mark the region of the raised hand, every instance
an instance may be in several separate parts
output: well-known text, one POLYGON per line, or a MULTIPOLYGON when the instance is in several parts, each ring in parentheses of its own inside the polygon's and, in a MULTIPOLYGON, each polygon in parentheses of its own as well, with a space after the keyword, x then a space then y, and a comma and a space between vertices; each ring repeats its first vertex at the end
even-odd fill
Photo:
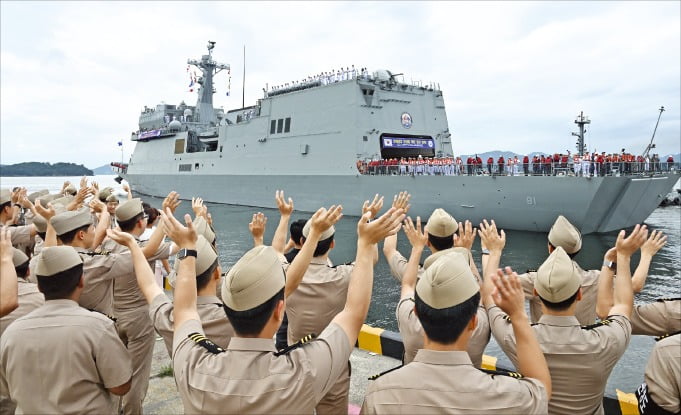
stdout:
POLYGON ((113 240, 117 243, 121 245, 125 246, 129 248, 136 244, 136 241, 132 234, 115 229, 107 229, 106 233, 109 238, 113 240))
POLYGON ((652 257, 665 245, 668 237, 659 231, 655 230, 651 232, 650 236, 641 247, 641 255, 646 255, 652 257))
POLYGON ((248 226, 250 231, 253 236, 254 240, 258 240, 262 243, 266 225, 267 221, 267 217, 261 212, 256 212, 258 213, 253 214, 252 220, 248 226))
POLYGON ((454 245, 457 247, 463 247, 469 250, 471 250, 475 240, 477 232, 477 229, 473 227, 470 221, 466 219, 465 224, 459 221, 458 227, 458 231, 459 235, 454 235, 454 245))
POLYGON ((492 278, 495 288, 492 296, 495 304, 501 308, 508 316, 512 318, 517 315, 525 314, 525 303, 524 292, 516 274, 510 267, 506 267, 504 272, 500 268, 492 278))
POLYGON ((186 214, 184 218, 186 226, 182 225, 173 215, 173 213, 170 207, 165 207, 164 212, 161 212, 161 222, 165 234, 181 248, 190 248, 192 249, 196 247, 197 234, 190 215, 186 214))
POLYGON ((204 204, 203 206, 203 199, 199 197, 192 197, 192 201, 191 203, 193 212, 194 212, 196 219, 197 217, 202 216, 204 204))
POLYGON ((171 214, 174 213, 177 208, 180 204, 181 202, 179 199, 179 195, 176 191, 171 191, 162 203, 162 210, 165 211, 166 209, 170 209, 171 214))
POLYGON ((38 199, 35 204, 36 212, 43 217, 49 222, 49 221, 56 213, 55 209, 54 208, 51 203, 47 203, 47 207, 43 207, 40 200, 38 199))
POLYGON ((97 214, 101 213, 107 209, 106 204, 96 198, 93 198, 89 203, 88 205, 91 210, 97 214))
POLYGON ((32 202, 30 201, 26 195, 22 195, 19 200, 19 202, 24 209, 26 209, 33 210, 34 206, 32 202))
POLYGON ((648 235, 647 225, 636 225, 629 236, 625 238, 626 232, 622 229, 618 235, 616 243, 617 255, 621 255, 629 257, 645 243, 648 235))
POLYGON ((130 191, 130 189, 128 185, 127 184, 123 184, 122 186, 122 190, 126 192, 127 193, 131 192, 130 191))
POLYGON ((407 191, 403 191, 394 196, 393 200, 392 207, 396 209, 403 209, 405 216, 408 212, 410 207, 409 203, 411 196, 407 191))
POLYGON ((79 188, 84 188, 88 187, 88 180, 86 176, 84 176, 80 179, 79 188))
POLYGON ((387 212, 374 221, 370 221, 371 217, 371 212, 366 212, 360 219, 357 226, 358 232, 358 244, 373 245, 384 239, 385 237, 396 234, 399 230, 402 222, 405 216, 403 209, 390 208, 387 212))
POLYGON ((496 225, 494 220, 492 220, 490 225, 485 218, 481 224, 480 222, 480 229, 478 233, 481 239, 481 245, 486 248, 491 252, 493 251, 501 253, 505 245, 506 239, 504 230, 501 230, 498 234, 497 230, 496 225))
POLYGON ((99 191, 99 186, 97 182, 93 181, 92 181, 91 185, 92 193, 96 195, 98 195, 99 191))
POLYGON ((277 190, 275 193, 275 199, 281 216, 290 216, 294 209, 293 201, 291 197, 288 198, 288 202, 285 198, 283 190, 277 190))
POLYGON ((604 260, 607 261, 609 261, 616 262, 617 256, 617 249, 614 247, 608 250, 604 256, 604 260))
POLYGON ((404 219, 403 229, 405 233, 411 244, 412 248, 423 249, 426 245, 428 241, 428 235, 427 231, 422 233, 421 223, 421 219, 418 215, 416 221, 416 227, 413 223, 410 217, 404 219))
POLYGON ((369 200, 367 200, 364 203, 362 207, 362 213, 363 215, 368 212, 370 212, 370 219, 374 219, 382 207, 385 199, 381 195, 379 199, 379 194, 376 194, 370 204, 369 200))
POLYGON ((342 218, 342 205, 333 205, 328 210, 323 207, 317 210, 310 219, 310 224, 311 226, 310 233, 314 232, 320 235, 336 223, 342 218))

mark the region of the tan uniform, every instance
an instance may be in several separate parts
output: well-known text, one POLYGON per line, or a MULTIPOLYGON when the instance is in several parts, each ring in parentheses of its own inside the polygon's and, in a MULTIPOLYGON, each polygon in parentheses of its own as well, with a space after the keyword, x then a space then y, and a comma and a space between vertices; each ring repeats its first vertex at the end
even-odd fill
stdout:
MULTIPOLYGON (((299 286, 286 300, 286 310, 288 318, 288 344, 293 344, 308 334, 319 334, 325 329, 336 315, 343 310, 346 301, 349 282, 354 265, 341 265, 334 267, 329 266, 326 258, 314 256, 299 286)), ((334 414, 347 412, 350 381, 350 369, 349 362, 335 384, 318 404, 316 410, 318 414, 334 414)))
POLYGON ((645 371, 645 381, 636 392, 639 404, 639 411, 642 415, 659 413, 653 410, 658 407, 672 414, 681 413, 681 333, 660 340, 654 347, 649 358, 645 371))
MULTIPOLYGON (((128 350, 132 362, 133 372, 132 382, 130 391, 122 397, 123 414, 139 414, 143 412, 143 402, 147 392, 155 341, 154 329, 149 314, 149 308, 145 298, 138 286, 136 275, 133 271, 116 277, 113 284, 114 308, 113 314, 117 317, 116 326, 119 336, 128 350)), ((103 250, 115 254, 121 254, 129 252, 128 248, 108 239, 102 246, 103 250)), ((161 244, 155 254, 148 259, 151 265, 157 259, 164 259, 169 257, 171 244, 166 242, 161 244)), ((138 241, 141 246, 146 245, 138 241)))
MULTIPOLYGON (((407 364, 414 360, 418 350, 423 348, 424 342, 424 332, 420 322, 413 311, 415 303, 413 298, 400 300, 397 307, 396 314, 399 331, 403 340, 404 350, 404 364, 407 364)), ((482 363, 482 355, 489 341, 490 335, 490 328, 487 313, 483 306, 479 306, 477 312, 477 325, 469 341, 467 349, 468 354, 474 366, 481 367, 482 363)))
MULTIPOLYGON (((403 256, 400 252, 396 251, 388 260, 389 267, 392 275, 397 281, 401 283, 402 279, 407 267, 408 259, 403 256)), ((417 273, 417 278, 420 278, 424 271, 423 267, 419 265, 417 273)))
MULTIPOLYGON (((219 298, 215 296, 197 296, 197 309, 205 335, 212 341, 223 349, 227 347, 232 337, 234 337, 234 331, 227 317, 223 308, 223 304, 219 298)), ((173 326, 174 326, 173 313, 173 302, 164 294, 159 294, 153 300, 149 309, 149 314, 156 332, 162 337, 166 346, 169 356, 172 356, 173 326)))
MULTIPOLYGON (((552 379, 552 395, 549 405, 550 414, 603 414, 602 402, 606 383, 612 369, 623 354, 631 338, 631 324, 627 317, 619 315, 609 317, 611 323, 588 329, 582 327, 575 316, 561 316, 543 315, 537 324, 532 327, 546 359, 552 379)), ((492 334, 499 345, 517 368, 518 364, 516 350, 516 343, 511 324, 498 306, 492 306, 488 310, 492 334)))
MULTIPOLYGON (((577 267, 581 277, 582 299, 577 304, 575 314, 580 324, 585 325, 594 324, 597 316, 596 312, 598 285, 600 270, 583 270, 574 260, 573 262, 577 267)), ((530 272, 518 276, 525 294, 525 298, 529 300, 530 306, 530 319, 532 323, 538 322, 542 315, 541 301, 539 297, 533 294, 534 284, 537 277, 537 272, 530 272)))
POLYGON ((129 381, 132 371, 128 354, 117 335, 112 321, 99 313, 87 311, 71 300, 51 300, 35 311, 17 320, 5 331, 0 342, 0 394, 9 396, 17 405, 17 410, 27 414, 48 413, 115 413, 117 400, 105 389, 122 385, 129 381))
POLYGON ((631 318, 632 334, 637 335, 643 335, 660 336, 681 331, 681 299, 670 299, 666 300, 662 299, 652 303, 634 306, 631 318))
POLYGON ((201 323, 197 320, 189 320, 175 332, 173 343, 174 376, 183 402, 185 413, 205 413, 312 414, 317 404, 333 385, 345 369, 352 350, 345 332, 337 324, 331 324, 314 340, 281 356, 276 356, 273 339, 247 338, 234 337, 224 353, 214 354, 187 337, 193 333, 203 333, 201 323))
POLYGON ((361 413, 366 414, 412 414, 435 413, 508 414, 544 414, 547 410, 547 399, 545 387, 537 379, 525 378, 519 379, 508 376, 493 376, 474 368, 467 353, 460 351, 436 351, 421 349, 417 354, 413 362, 399 369, 386 374, 371 383, 367 391, 361 413))
MULTIPOLYGON (((0 319, 0 337, 11 323, 19 318, 24 316, 43 305, 45 301, 44 296, 38 289, 37 285, 30 283, 20 277, 18 280, 18 308, 0 319)), ((5 415, 14 414, 16 407, 7 396, 0 395, 0 415, 5 415)))
POLYGON ((134 272, 131 254, 129 251, 122 253, 114 253, 92 254, 86 249, 74 247, 83 260, 84 266, 84 289, 79 300, 79 304, 84 308, 98 311, 107 315, 114 315, 113 298, 113 282, 115 278, 128 275, 134 272))

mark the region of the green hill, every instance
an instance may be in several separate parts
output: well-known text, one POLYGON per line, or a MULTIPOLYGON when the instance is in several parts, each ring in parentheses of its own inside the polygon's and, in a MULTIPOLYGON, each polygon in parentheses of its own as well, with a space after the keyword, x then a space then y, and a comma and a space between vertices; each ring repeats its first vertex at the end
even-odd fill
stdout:
POLYGON ((94 173, 82 165, 78 165, 71 163, 58 163, 26 162, 10 165, 0 165, 0 176, 9 177, 51 176, 92 176, 94 173))

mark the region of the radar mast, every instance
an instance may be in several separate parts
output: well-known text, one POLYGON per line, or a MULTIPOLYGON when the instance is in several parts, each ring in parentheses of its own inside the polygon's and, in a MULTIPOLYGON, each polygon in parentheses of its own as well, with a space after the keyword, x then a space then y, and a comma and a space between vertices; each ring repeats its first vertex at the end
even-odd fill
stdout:
POLYGON ((217 123, 217 118, 214 111, 213 104, 213 95, 215 91, 213 85, 213 77, 222 70, 226 69, 230 70, 230 65, 216 62, 212 58, 212 51, 216 42, 209 40, 207 45, 208 55, 202 55, 201 60, 192 59, 188 59, 187 63, 196 67, 202 71, 202 75, 197 81, 200 85, 197 99, 195 121, 205 127, 215 126, 217 123))

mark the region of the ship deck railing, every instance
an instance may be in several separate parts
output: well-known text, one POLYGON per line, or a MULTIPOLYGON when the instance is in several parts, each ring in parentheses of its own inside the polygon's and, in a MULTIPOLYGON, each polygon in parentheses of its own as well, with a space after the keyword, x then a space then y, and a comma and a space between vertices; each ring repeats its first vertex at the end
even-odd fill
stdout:
POLYGON ((431 165, 425 164, 409 165, 369 165, 365 163, 358 163, 358 172, 364 175, 412 176, 421 175, 466 176, 568 176, 591 177, 620 176, 645 176, 658 175, 681 171, 681 162, 657 162, 653 163, 625 162, 595 163, 567 164, 561 163, 527 164, 503 165, 495 164, 491 165, 467 164, 445 164, 431 165))

